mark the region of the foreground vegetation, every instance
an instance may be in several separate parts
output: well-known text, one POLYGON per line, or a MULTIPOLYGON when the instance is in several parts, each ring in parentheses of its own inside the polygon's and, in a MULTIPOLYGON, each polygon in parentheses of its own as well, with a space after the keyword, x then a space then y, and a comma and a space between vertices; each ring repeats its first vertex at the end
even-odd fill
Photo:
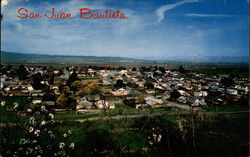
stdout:
MULTIPOLYGON (((222 116, 214 118, 204 118, 194 114, 192 117, 153 117, 155 118, 146 117, 133 119, 111 120, 112 119, 107 120, 87 121, 83 123, 77 122, 69 122, 57 123, 48 126, 48 129, 53 131, 58 136, 68 130, 72 130, 72 135, 66 139, 66 143, 74 142, 75 144, 74 150, 70 152, 70 156, 138 156, 221 156, 226 156, 230 157, 243 156, 247 156, 248 150, 248 119, 246 115, 235 118, 230 118, 222 116)), ((2 154, 10 149, 15 149, 15 145, 12 143, 18 143, 17 139, 22 136, 22 132, 20 128, 16 126, 5 126, 2 130, 0 135, 2 146, 0 150, 2 154)), ((45 137, 41 137, 41 141, 47 142, 46 141, 45 137)), ((57 138, 54 140, 60 142, 61 138, 57 138)))

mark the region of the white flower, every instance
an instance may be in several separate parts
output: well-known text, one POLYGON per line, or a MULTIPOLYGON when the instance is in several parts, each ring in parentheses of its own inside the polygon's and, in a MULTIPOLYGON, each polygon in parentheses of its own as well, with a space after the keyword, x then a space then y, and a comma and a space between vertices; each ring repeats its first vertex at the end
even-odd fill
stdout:
POLYGON ((76 144, 72 143, 69 145, 69 148, 74 149, 75 145, 76 144))
POLYGON ((7 103, 5 101, 1 101, 1 106, 3 106, 7 103))
POLYGON ((26 154, 30 154, 34 151, 33 150, 32 148, 28 148, 26 152, 26 154))
POLYGON ((60 143, 59 144, 59 148, 62 149, 63 149, 65 145, 66 144, 62 142, 60 143))
POLYGON ((45 106, 41 106, 41 110, 42 112, 47 111, 45 106))
POLYGON ((35 124, 35 120, 34 117, 32 117, 29 119, 29 123, 33 125, 35 124))
POLYGON ((40 150, 41 149, 40 145, 39 145, 35 147, 35 150, 40 150))
POLYGON ((52 120, 54 117, 55 116, 51 113, 50 112, 49 116, 52 120))
POLYGON ((20 138, 19 144, 21 144, 22 145, 23 143, 24 145, 26 140, 22 138, 21 140, 20 138))
POLYGON ((47 122, 43 120, 42 122, 41 120, 41 125, 45 125, 46 123, 47 122))
POLYGON ((70 130, 68 130, 68 133, 71 134, 73 132, 70 130))
POLYGON ((16 103, 13 103, 13 107, 15 110, 18 106, 18 103, 14 102, 16 103))
POLYGON ((28 130, 30 133, 33 132, 34 128, 33 127, 29 127, 28 130))
POLYGON ((31 109, 27 109, 28 114, 29 113, 33 111, 31 109))
POLYGON ((67 135, 65 132, 63 135, 66 139, 67 135))
POLYGON ((41 135, 40 134, 40 130, 35 130, 34 134, 37 136, 41 135))

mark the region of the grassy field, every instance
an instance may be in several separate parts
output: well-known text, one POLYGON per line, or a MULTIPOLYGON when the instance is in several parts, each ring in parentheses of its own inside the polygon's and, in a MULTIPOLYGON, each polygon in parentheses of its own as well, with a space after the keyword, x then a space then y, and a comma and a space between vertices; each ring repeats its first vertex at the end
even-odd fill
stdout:
MULTIPOLYGON (((47 127, 56 135, 56 139, 50 142, 57 143, 63 141, 67 144, 74 142, 75 146, 74 150, 68 152, 70 156, 80 157, 81 156, 105 156, 109 157, 120 156, 136 156, 141 157, 145 156, 150 157, 162 156, 162 154, 172 156, 201 156, 208 157, 213 156, 217 157, 222 156, 236 157, 247 156, 248 150, 248 119, 218 117, 214 119, 195 120, 194 133, 192 131, 192 123, 190 122, 190 118, 174 117, 159 117, 151 118, 143 117, 145 118, 131 119, 111 120, 87 121, 82 123, 74 121, 58 123, 47 127), (160 134, 162 137, 160 142, 149 143, 154 134, 160 134), (72 134, 69 137, 65 138, 61 136, 69 130, 72 130, 72 134), (193 147, 193 134, 195 137, 194 139, 197 146, 193 147), (182 129, 180 129, 180 125, 183 125, 182 129)), ((13 145, 23 134, 20 128, 13 126, 10 126, 3 128, 0 134, 0 139, 5 138, 7 142, 4 146, 3 150, 10 149, 16 149, 13 145)), ((42 136, 36 140, 41 144, 41 146, 49 140, 42 136)))
POLYGON ((227 112, 242 111, 249 111, 249 107, 245 106, 227 106, 225 107, 223 106, 219 107, 211 107, 205 108, 205 111, 210 112, 227 112))
POLYGON ((113 116, 122 115, 145 115, 159 113, 165 113, 174 112, 169 109, 165 108, 143 109, 145 110, 136 109, 132 107, 122 104, 115 104, 115 109, 107 109, 106 112, 106 116, 105 114, 105 110, 103 109, 99 110, 101 111, 97 113, 76 114, 75 112, 69 113, 56 114, 55 117, 56 120, 68 120, 81 119, 85 119, 93 117, 113 116))

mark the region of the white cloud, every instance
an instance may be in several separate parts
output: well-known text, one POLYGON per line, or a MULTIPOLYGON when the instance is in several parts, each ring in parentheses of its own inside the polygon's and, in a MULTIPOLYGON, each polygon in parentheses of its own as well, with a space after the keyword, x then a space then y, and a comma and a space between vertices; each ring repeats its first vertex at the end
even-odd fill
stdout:
POLYGON ((8 4, 8 0, 1 0, 1 8, 7 6, 8 4))
POLYGON ((233 15, 218 14, 185 14, 185 16, 192 17, 232 17, 233 15))
POLYGON ((189 3, 198 2, 198 0, 182 0, 184 1, 180 1, 174 4, 170 4, 164 5, 160 7, 156 10, 156 14, 158 19, 157 20, 159 24, 164 18, 164 14, 168 11, 184 4, 189 3))

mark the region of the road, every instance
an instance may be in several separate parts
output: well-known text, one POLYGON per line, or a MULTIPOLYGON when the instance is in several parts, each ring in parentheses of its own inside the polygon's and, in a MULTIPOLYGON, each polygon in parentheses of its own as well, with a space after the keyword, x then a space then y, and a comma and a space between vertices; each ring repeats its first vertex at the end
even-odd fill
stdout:
MULTIPOLYGON (((190 116, 193 114, 189 111, 181 111, 183 112, 173 113, 166 113, 154 114, 150 114, 132 115, 120 115, 114 116, 98 117, 94 117, 82 119, 76 119, 72 121, 83 122, 88 121, 105 120, 117 120, 130 118, 129 119, 137 118, 148 117, 150 118, 162 116, 167 116, 171 117, 176 116, 181 116, 183 117, 190 116)), ((201 112, 197 113, 206 117, 214 117, 220 115, 230 115, 234 114, 249 113, 249 111, 236 111, 232 112, 201 112)))

